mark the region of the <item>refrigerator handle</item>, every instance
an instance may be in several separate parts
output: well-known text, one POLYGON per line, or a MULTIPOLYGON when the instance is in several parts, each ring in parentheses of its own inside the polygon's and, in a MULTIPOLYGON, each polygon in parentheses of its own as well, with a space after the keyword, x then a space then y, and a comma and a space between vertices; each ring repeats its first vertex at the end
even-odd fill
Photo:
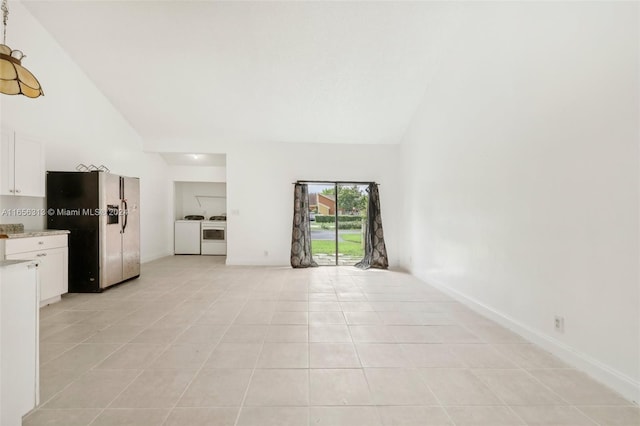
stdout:
POLYGON ((124 233, 127 226, 128 220, 128 204, 126 199, 122 199, 123 203, 124 211, 122 212, 124 215, 123 223, 122 228, 122 233, 124 233))
POLYGON ((119 177, 119 197, 122 201, 124 198, 124 181, 123 177, 119 177))

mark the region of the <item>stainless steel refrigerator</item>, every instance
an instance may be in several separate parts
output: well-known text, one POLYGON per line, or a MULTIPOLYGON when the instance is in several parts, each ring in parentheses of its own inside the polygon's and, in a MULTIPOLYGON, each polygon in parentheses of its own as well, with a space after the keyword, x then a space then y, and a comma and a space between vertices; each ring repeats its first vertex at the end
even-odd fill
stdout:
POLYGON ((69 292, 101 292, 107 287, 140 276, 140 215, 139 206, 140 194, 138 178, 126 177, 100 171, 82 172, 68 172, 48 171, 46 187, 47 199, 47 229, 69 229, 69 292))

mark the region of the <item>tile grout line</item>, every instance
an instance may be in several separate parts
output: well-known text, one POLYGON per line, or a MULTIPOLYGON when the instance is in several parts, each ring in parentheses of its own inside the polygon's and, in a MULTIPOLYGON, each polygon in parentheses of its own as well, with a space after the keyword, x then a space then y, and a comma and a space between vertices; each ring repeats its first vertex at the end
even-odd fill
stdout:
MULTIPOLYGON (((58 392, 54 393, 51 397, 44 402, 40 402, 42 403, 26 417, 28 417, 37 411, 42 410, 44 406, 52 400, 58 395, 71 386, 75 382, 76 382, 78 378, 88 372, 93 370, 97 363, 91 367, 74 379, 69 383, 65 386, 61 388, 58 392)), ((67 352, 72 349, 82 344, 94 336, 100 331, 110 327, 111 325, 98 329, 98 330, 80 342, 76 344, 71 348, 52 360, 49 361, 41 366, 40 367, 44 366, 50 362, 54 361, 61 357, 67 352)), ((123 344, 107 355, 102 361, 106 359, 127 343, 123 343, 123 344)), ((142 309, 142 306, 136 309, 126 315, 130 315, 142 309)), ((81 306, 84 304, 89 302, 89 299, 87 301, 80 303, 76 306, 81 306)), ((98 417, 100 413, 93 419, 91 423, 98 417)), ((63 328, 60 332, 65 330, 63 328)), ((75 323, 68 325, 71 326, 75 323)), ((78 320, 77 323, 82 320, 78 320)))
MULTIPOLYGON (((523 371, 528 376, 544 388, 545 388, 552 394, 557 396, 561 400, 566 403, 565 407, 567 406, 582 413, 578 408, 547 386, 534 376, 518 362, 507 357, 507 359, 515 364, 518 368, 517 370, 523 371)), ((510 411, 525 424, 527 423, 514 409, 511 405, 505 404, 510 411)), ((494 344, 500 344, 500 342, 492 342, 480 336, 477 336, 483 343, 493 347, 494 344)), ((459 326, 474 335, 473 329, 469 328, 466 324, 458 323, 459 326)), ((470 372, 486 386, 488 387, 487 383, 474 373, 473 369, 469 369, 470 372)), ((584 414, 588 419, 594 421, 595 425, 601 426, 600 423, 590 418, 588 415, 584 414)), ((504 403, 503 399, 493 392, 498 399, 499 399, 504 403)), ((512 331, 505 327, 501 327, 512 333, 512 331)), ((501 343, 504 344, 516 344, 508 342, 501 343)), ((524 343, 529 343, 525 339, 524 343)), ((498 370, 505 370, 503 369, 495 369, 498 370)))
MULTIPOLYGON (((226 328, 216 343, 211 348, 206 359, 203 362, 199 369, 195 373, 191 379, 186 385, 183 391, 169 410, 163 420, 162 424, 165 424, 178 404, 193 382, 204 368, 209 358, 222 341, 224 337, 231 327, 235 318, 240 315, 240 313, 248 301, 245 301, 234 318, 226 328)), ((211 302, 203 312, 196 318, 194 322, 189 325, 182 333, 178 334, 159 356, 166 352, 167 348, 174 342, 178 340, 178 339, 213 307, 220 302, 220 297, 228 291, 229 291, 230 286, 229 286, 217 296, 215 300, 211 302)), ((206 286, 204 286, 199 290, 201 290, 206 286)), ((195 294, 196 294, 200 291, 196 291, 195 294)))
MULTIPOLYGON (((369 381, 362 361, 356 343, 354 342, 350 327, 347 324, 347 329, 349 333, 350 339, 360 365, 360 369, 366 383, 368 392, 371 399, 371 405, 374 409, 376 413, 376 416, 381 426, 383 421, 382 416, 380 412, 379 405, 377 405, 373 399, 373 395, 369 381)), ((365 297, 366 301, 369 302, 367 295, 362 291, 362 289, 358 283, 354 281, 354 285, 362 292, 365 297)), ((339 304, 341 310, 346 323, 346 317, 343 308, 341 304, 339 304)))
MULTIPOLYGON (((123 343, 107 355, 100 361, 94 364, 69 383, 61 388, 58 392, 54 393, 50 398, 40 404, 33 412, 42 409, 48 403, 78 380, 83 375, 90 371, 93 371, 97 365, 105 360, 130 342, 130 341, 123 343)), ((118 324, 115 323, 98 330, 80 342, 79 342, 67 351, 52 360, 45 363, 40 367, 46 366, 47 364, 60 358, 70 350, 83 344, 90 344, 85 342, 93 337, 101 331, 108 328, 112 325, 118 324)), ((145 330, 150 327, 165 316, 162 316, 145 328, 133 338, 140 334, 145 330)), ((135 313, 143 309, 144 306, 141 307, 130 312, 127 316, 135 313)), ((106 343, 95 343, 98 344, 109 344, 108 342, 106 343)))
POLYGON ((576 405, 567 400, 536 377, 528 370, 524 368, 521 368, 524 372, 543 387, 553 394, 557 395, 560 399, 567 403, 570 408, 572 408, 578 412, 581 413, 590 420, 592 420, 596 425, 601 426, 599 422, 589 416, 581 411, 576 405))
MULTIPOLYGON (((91 426, 111 405, 119 397, 144 373, 145 369, 143 367, 136 376, 103 408, 100 411, 88 425, 91 426)), ((113 352, 106 357, 103 361, 128 344, 134 339, 141 334, 146 330, 151 327, 169 314, 167 313, 160 317, 142 330, 131 339, 124 343, 113 352)), ((184 299, 182 302, 175 306, 175 309, 186 301, 184 299)), ((152 359, 154 360, 157 359, 161 354, 162 352, 152 359)), ((132 313, 138 312, 143 307, 133 312, 132 313)), ((168 290, 167 293, 171 293, 168 290)), ((165 348, 169 346, 167 345, 165 348)), ((94 369, 92 366, 92 370, 94 369)))
MULTIPOLYGON (((245 406, 245 402, 256 371, 266 342, 266 333, 262 340, 262 344, 255 361, 246 388, 239 406, 239 409, 234 422, 234 426, 237 426, 241 416, 243 409, 245 406)), ((296 311, 277 311, 277 304, 283 300, 278 298, 276 302, 276 306, 271 319, 267 327, 274 325, 290 325, 288 324, 272 324, 273 319, 273 315, 277 312, 298 312, 296 311)), ((307 319, 308 317, 308 306, 309 302, 308 297, 308 291, 307 294, 307 319)), ((282 286, 279 292, 281 294, 284 290, 281 289, 285 286, 282 286)), ((308 345, 308 333, 307 335, 307 347, 308 345)), ((307 321, 307 326, 309 326, 309 321, 307 321)))
MULTIPOLYGON (((528 422, 514 410, 512 405, 505 402, 504 399, 491 390, 488 384, 480 377, 476 374, 474 370, 470 368, 469 372, 488 388, 512 413, 525 424, 528 424, 528 422)), ((543 385, 546 389, 559 398, 563 401, 568 404, 563 406, 573 407, 570 403, 549 388, 543 385)), ((519 365, 519 369, 515 369, 515 371, 522 371, 528 374, 526 370, 519 365)), ((543 405, 538 406, 562 407, 563 405, 543 405)), ((519 406, 537 406, 530 404, 525 404, 519 406)), ((483 369, 486 370, 506 370, 504 369, 483 369)), ((507 371, 512 371, 512 369, 507 371)))
MULTIPOLYGON (((100 412, 87 426, 91 426, 111 405, 115 401, 130 387, 132 383, 144 373, 145 369, 142 368, 137 376, 126 385, 107 405, 106 407, 102 408, 100 412)), ((170 314, 168 311, 166 314, 160 317, 127 342, 123 343, 118 349, 105 358, 105 360, 123 347, 128 344, 134 339, 141 334, 146 330, 170 314)), ((171 344, 170 341, 159 354, 155 357, 153 357, 152 362, 159 358, 166 350, 171 344)), ((185 299, 174 307, 174 309, 177 308, 185 303, 187 299, 185 299)), ((218 302, 216 298, 208 307, 212 306, 218 302)), ((171 341, 175 341, 182 333, 180 333, 171 341)), ((171 291, 167 291, 165 294, 171 293, 171 291)), ((170 409, 167 416, 167 418, 171 411, 170 409)), ((137 310, 131 313, 137 312, 137 310)))
MULTIPOLYGON (((513 408, 509 405, 496 393, 480 378, 473 372, 473 368, 468 365, 468 363, 461 359, 459 359, 465 366, 465 370, 469 371, 470 374, 481 382, 485 387, 486 385, 487 390, 501 402, 502 402, 503 406, 525 425, 528 424, 521 416, 517 414, 513 408)), ((480 336, 476 336, 475 333, 463 324, 457 321, 456 320, 456 324, 474 336, 478 337, 480 341, 486 344, 491 344, 483 340, 480 336)), ((450 418, 449 411, 445 408, 444 408, 450 418)), ((519 367, 520 367, 517 363, 513 363, 519 367)), ((455 358, 455 353, 452 352, 452 353, 455 358)))
MULTIPOLYGON (((248 296, 247 298, 231 321, 229 323, 225 331, 211 351, 208 358, 203 363, 186 386, 183 391, 177 399, 175 403, 168 413, 163 422, 164 425, 170 416, 193 383, 203 370, 209 358, 213 353, 218 346, 222 343, 224 338, 227 334, 250 300, 248 296)), ((232 286, 230 284, 227 288, 220 296, 221 297, 223 293, 229 292, 232 286)), ((236 422, 241 410, 241 406, 240 405, 236 418, 236 422)), ((219 298, 210 306, 212 306, 220 301, 219 298)), ((233 302, 233 299, 229 300, 233 302)), ((248 387, 250 383, 246 386, 248 387)), ((201 316, 205 314, 203 313, 201 316)))
MULTIPOLYGON (((448 411, 440 399, 437 395, 431 388, 421 375, 419 373, 419 381, 424 385, 434 398, 438 404, 437 406, 442 410, 446 416, 453 426, 457 426, 455 422, 451 417, 448 411)), ((394 335, 393 337, 395 342, 389 344, 398 345, 400 351, 404 353, 402 345, 408 343, 402 343, 397 341, 394 335)), ((420 370, 420 368, 415 366, 411 360, 407 359, 410 363, 412 369, 420 370)), ((386 326, 390 325, 385 324, 383 319, 381 318, 382 323, 386 326)), ((374 310, 377 314, 379 313, 374 310)), ((395 312, 394 310, 390 312, 395 312)), ((400 310, 396 312, 401 312, 400 310)))
MULTIPOLYGON (((248 394, 253 378, 256 369, 260 359, 263 350, 266 337, 266 333, 262 338, 261 346, 255 361, 244 392, 241 400, 238 406, 238 411, 235 419, 233 425, 235 426, 237 425, 241 415, 244 407, 244 403, 248 394)), ((234 320, 237 319, 237 315, 234 320)))
MULTIPOLYGON (((524 376, 533 383, 535 383, 551 395, 556 395, 561 402, 560 405, 548 405, 547 408, 558 407, 573 411, 577 415, 586 420, 591 421, 599 425, 601 424, 590 416, 577 405, 572 404, 549 386, 544 384, 543 381, 532 374, 537 371, 537 367, 526 369, 526 358, 523 358, 521 362, 516 360, 521 358, 503 355, 501 351, 497 349, 499 343, 493 343, 489 340, 494 340, 494 338, 499 336, 493 335, 488 336, 488 340, 484 338, 477 343, 488 348, 492 348, 494 352, 499 353, 512 363, 515 368, 487 368, 486 370, 497 370, 524 371, 524 376)), ((393 289, 387 285, 388 289, 384 287, 385 285, 382 280, 381 282, 374 281, 375 286, 373 286, 372 293, 363 292, 368 301, 370 294, 374 300, 383 301, 388 297, 384 295, 389 294, 389 299, 400 303, 407 303, 406 301, 411 297, 411 293, 406 293, 398 294, 396 297, 391 293, 393 289)), ((238 413, 236 414, 235 425, 239 424, 241 413, 249 393, 249 388, 254 377, 254 375, 260 364, 260 359, 264 351, 267 338, 263 334, 262 339, 262 345, 259 350, 258 355, 252 369, 248 384, 245 390, 242 401, 238 409, 238 413)), ((520 407, 535 407, 535 404, 526 404, 522 403, 511 406, 506 404, 504 399, 496 394, 490 389, 489 390, 496 398, 501 403, 495 404, 484 404, 476 407, 503 407, 508 409, 504 411, 505 415, 508 412, 514 415, 514 420, 517 419, 524 422, 524 418, 517 414, 514 409, 520 407)), ((209 353, 209 358, 216 347, 218 347, 222 341, 225 335, 228 335, 230 329, 241 314, 243 309, 245 309, 251 299, 249 295, 249 299, 245 299, 244 302, 234 317, 231 323, 227 324, 225 329, 219 329, 218 332, 225 330, 213 345, 209 353)), ((473 369, 468 365, 476 365, 475 362, 476 358, 472 357, 466 362, 464 358, 460 358, 461 362, 465 367, 461 369, 468 371, 485 386, 492 381, 485 382, 479 375, 485 369, 481 367, 483 364, 479 364, 480 368, 473 369)), ((175 404, 171 408, 169 405, 160 407, 164 409, 169 408, 168 412, 164 417, 164 421, 167 422, 171 414, 186 391, 193 383, 195 379, 204 368, 202 367, 206 364, 206 360, 200 367, 200 368, 191 379, 180 396, 175 404)), ((172 310, 143 328, 136 336, 151 328, 159 322, 165 320, 168 316, 173 314, 180 306, 183 306, 191 300, 190 296, 174 306, 172 310)), ((443 410, 449 419, 454 425, 453 419, 449 413, 448 408, 455 407, 470 407, 469 404, 444 406, 436 394, 430 389, 432 388, 425 382, 425 387, 431 391, 440 408, 443 410)), ((186 325, 184 329, 167 344, 167 346, 161 347, 158 357, 160 357, 167 352, 169 347, 176 342, 179 338, 185 334, 188 329, 196 323, 192 320, 186 325)), ((310 337, 311 321, 307 318, 307 346, 309 348, 307 360, 309 364, 308 373, 309 386, 308 390, 310 395, 311 389, 310 373, 311 371, 311 346, 310 337)), ((54 360, 64 356, 69 351, 76 347, 85 343, 98 333, 94 333, 82 341, 73 345, 57 356, 43 365, 46 365, 54 360)), ((456 342, 455 335, 450 334, 449 330, 442 330, 443 334, 438 333, 438 338, 444 338, 444 341, 438 344, 444 344, 446 340, 456 342), (447 331, 447 333, 443 332, 447 331)), ((470 326, 476 323, 471 323, 467 324, 466 322, 462 321, 456 316, 456 321, 451 325, 456 325, 462 329, 470 332, 473 336, 476 334, 472 331, 468 331, 470 330, 467 326, 470 326)), ((351 345, 355 345, 350 327, 346 320, 345 312, 339 300, 338 303, 341 309, 340 311, 346 324, 351 340, 351 345)), ((159 299, 161 302, 168 301, 168 296, 175 292, 168 290, 163 292, 159 299)), ((307 298, 307 317, 309 317, 310 311, 311 298, 309 297, 311 288, 308 285, 307 298)), ((364 279, 357 276, 346 275, 344 278, 348 278, 356 283, 360 283, 364 279)), ((73 304, 70 308, 79 308, 88 303, 93 303, 90 301, 85 301, 78 303, 73 304)), ((79 378, 75 378, 70 384, 62 388, 63 389, 54 394, 54 398, 66 389, 72 384, 77 382, 79 378)), ((233 281, 239 285, 235 288, 239 291, 245 289, 245 286, 241 286, 242 282, 246 282, 246 280, 233 281)), ((98 417, 107 409, 103 407, 91 421, 92 424, 97 421, 98 417)), ((356 355, 360 363, 360 367, 364 373, 365 369, 360 358, 360 355, 356 347, 356 355)), ((222 294, 234 293, 234 287, 226 287, 222 294)), ((220 301, 221 295, 217 295, 219 296, 207 306, 210 308, 220 301)), ((133 315, 133 313, 144 309, 149 305, 145 303, 145 305, 128 313, 127 315, 133 315)), ((143 371, 138 374, 125 388, 123 391, 129 388, 139 375, 143 373, 146 368, 143 368, 143 371)), ((379 406, 374 404, 373 405, 378 413, 378 419, 381 414, 380 409, 383 405, 379 406)), ((80 324, 82 320, 78 320, 58 332, 62 332, 70 326, 74 324, 80 324)), ((95 367, 100 364, 97 363, 85 371, 95 371, 95 367)), ((429 301, 429 295, 425 294, 420 300, 429 301)), ((343 292, 350 291, 343 285, 339 287, 343 292)), ((400 345, 395 337, 393 339, 394 343, 390 342, 384 342, 390 344, 396 344, 400 345)), ((371 390, 365 373, 365 380, 367 380, 367 386, 370 393, 371 390)), ((613 404, 615 405, 608 404, 612 407, 622 407, 622 405, 613 404)), ((205 313, 206 311, 201 312, 197 318, 201 318, 205 313)), ((557 370, 554 368, 543 368, 540 370, 557 370)), ((114 352, 120 350, 121 347, 129 343, 128 342, 117 348, 114 352)), ((416 324, 415 325, 427 326, 436 324, 416 324)), ((251 291, 255 296, 256 289, 254 286, 251 291)), ((408 364, 406 365, 411 365, 414 363, 410 360, 407 360, 408 364)), ((574 393, 569 393, 567 398, 573 397, 574 393)), ((107 359, 114 353, 112 352, 103 359, 107 359)), ((450 369, 445 367, 437 368, 437 370, 450 369)), ((402 312, 399 305, 396 309, 398 312, 402 312)), ((528 344, 537 347, 528 342, 522 342, 522 344, 528 344)), ((271 321, 273 321, 273 316, 267 328, 272 325, 271 321)), ((623 406, 633 406, 633 404, 629 403, 623 406)), ((595 406, 592 404, 588 404, 582 408, 589 406, 595 406)), ((310 412, 308 411, 307 418, 311 421, 309 417, 310 412)), ((414 339, 418 339, 422 336, 418 335, 414 339)), ((421 381, 425 381, 425 378, 421 376, 421 381)), ((544 396, 545 391, 539 392, 544 396)), ((329 278, 329 280, 333 280, 335 276, 329 278)), ((361 288, 361 290, 368 288, 367 286, 361 288)), ((116 398, 117 399, 122 393, 121 391, 116 398)), ((374 308, 373 312, 379 314, 374 308)), ((570 370, 577 370, 573 368, 567 368, 570 370)), ((332 285, 333 289, 335 293, 335 286, 332 285)), ((358 284, 358 286, 364 286, 364 284, 358 284)), ((56 316, 61 313, 58 313, 51 316, 56 316)), ((452 351, 451 356, 456 354, 452 351)), ((426 342, 422 342, 422 344, 429 344, 426 342)), ((565 370, 566 368, 562 368, 558 370, 565 370)), ((453 343, 447 343, 447 345, 451 345, 453 343)), ((50 403, 51 399, 46 402, 50 403)), ((262 275, 266 275, 264 271, 262 275)), ((146 291, 143 289, 138 291, 146 291)), ((378 342, 370 342, 374 344, 378 342)), ((503 366, 499 362, 498 365, 503 366)), ((198 291, 204 290, 202 288, 198 291)), ((297 290, 295 288, 291 291, 297 290)), ((182 321, 180 317, 177 318, 182 321)), ((417 292, 416 295, 420 296, 417 292)), ((421 343, 420 341, 415 343, 421 343)), ((431 343, 434 345, 437 343, 431 343)), ((471 344, 470 342, 465 344, 471 344)), ((490 366, 493 363, 489 363, 490 366)), ((542 379, 545 379, 544 375, 542 379)), ((39 411, 37 409, 33 411, 39 411)), ((497 412, 502 410, 496 410, 497 412)), ((108 328, 109 326, 104 327, 108 328)))
MULTIPOLYGON (((431 388, 421 375, 419 375, 419 380, 428 390, 437 402, 438 406, 442 411, 453 426, 457 426, 455 422, 451 417, 448 411, 440 399, 437 395, 431 388)), ((409 344, 406 342, 400 342, 393 336, 395 342, 391 344, 397 345, 402 353, 404 354, 404 349, 402 345, 409 344)), ((419 370, 420 368, 415 366, 415 364, 411 360, 407 359, 410 363, 412 369, 416 369, 419 370)), ((395 325, 386 324, 382 318, 381 319, 382 323, 388 327, 392 327, 395 325)), ((391 312, 404 312, 402 311, 388 311, 391 312)), ((394 301, 395 304, 398 301, 394 301)), ((421 343, 424 344, 429 344, 427 343, 421 343)), ((441 344, 440 342, 436 344, 441 344)))

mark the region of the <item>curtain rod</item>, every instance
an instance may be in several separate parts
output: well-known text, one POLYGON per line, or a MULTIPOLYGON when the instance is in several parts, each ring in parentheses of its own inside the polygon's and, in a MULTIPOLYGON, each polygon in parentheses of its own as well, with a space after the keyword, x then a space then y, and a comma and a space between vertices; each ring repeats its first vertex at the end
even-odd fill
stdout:
POLYGON ((324 180, 320 181, 314 180, 299 180, 291 184, 348 184, 358 184, 367 185, 372 183, 379 186, 380 184, 376 182, 372 182, 370 181, 366 182, 356 181, 328 181, 324 180))

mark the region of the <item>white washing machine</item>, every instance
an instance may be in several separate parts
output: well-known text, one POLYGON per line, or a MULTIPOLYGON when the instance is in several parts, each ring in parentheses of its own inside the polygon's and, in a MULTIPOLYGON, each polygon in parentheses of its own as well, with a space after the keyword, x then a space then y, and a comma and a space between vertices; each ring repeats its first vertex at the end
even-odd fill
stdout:
POLYGON ((201 254, 201 221, 197 220, 176 220, 174 228, 174 254, 201 254))

